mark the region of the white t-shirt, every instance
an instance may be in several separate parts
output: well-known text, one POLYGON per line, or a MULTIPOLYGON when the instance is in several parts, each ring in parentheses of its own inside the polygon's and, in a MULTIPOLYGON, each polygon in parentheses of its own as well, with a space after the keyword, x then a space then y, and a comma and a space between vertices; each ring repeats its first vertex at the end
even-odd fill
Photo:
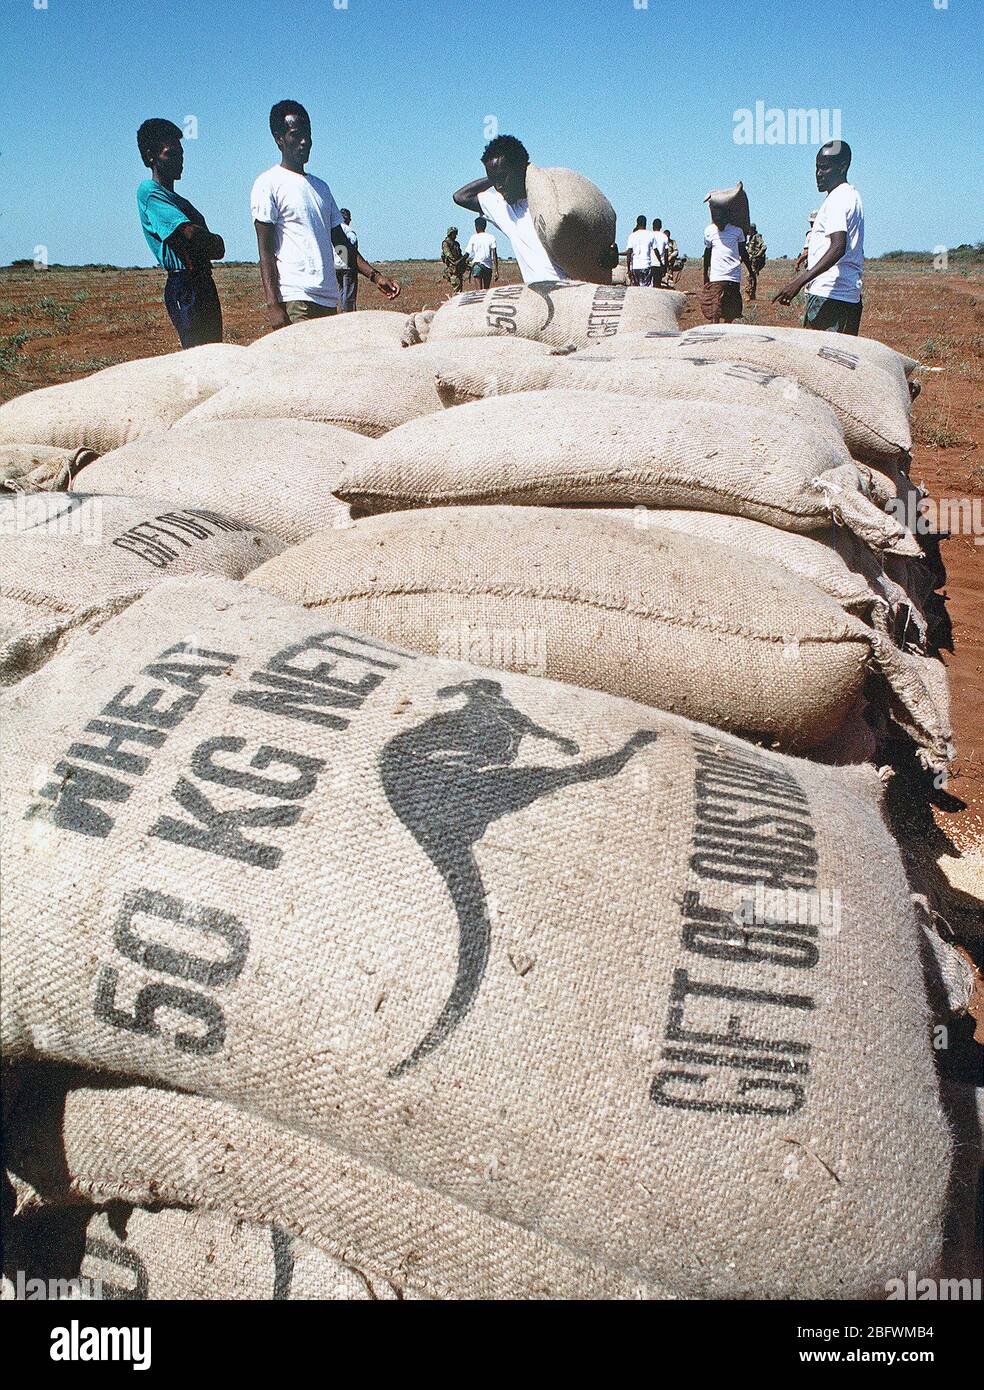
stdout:
POLYGON ((333 245, 335 271, 342 271, 355 270, 356 264, 353 252, 358 246, 358 240, 357 235, 351 225, 342 224, 342 229, 350 244, 350 249, 333 245))
POLYGON ((709 280, 713 282, 730 281, 740 283, 742 265, 738 248, 745 240, 745 234, 741 229, 733 224, 727 224, 722 230, 712 223, 706 227, 704 235, 704 245, 712 250, 709 269, 709 280))
POLYGON ((647 269, 651 266, 653 259, 652 254, 654 234, 644 228, 633 230, 628 238, 627 247, 632 253, 631 270, 636 271, 647 269))
POLYGON ((838 231, 846 232, 846 250, 841 260, 806 285, 805 293, 857 304, 861 299, 863 263, 864 219, 862 202, 858 191, 847 182, 839 185, 828 194, 818 213, 808 240, 807 270, 816 264, 829 247, 831 235, 838 231))
POLYGON ((666 232, 662 230, 657 230, 652 233, 653 252, 652 265, 659 265, 665 263, 666 250, 669 238, 666 232))
POLYGON ((471 235, 465 248, 465 253, 473 262, 491 270, 493 263, 493 252, 497 252, 497 244, 493 235, 487 232, 476 232, 471 235))
POLYGON ((563 270, 552 261, 538 236, 525 198, 510 204, 495 189, 491 188, 477 195, 477 200, 482 213, 490 223, 509 237, 525 284, 569 279, 563 270))
POLYGON ((328 184, 312 175, 295 173, 277 165, 258 176, 250 193, 253 220, 273 225, 276 229, 275 252, 282 301, 307 300, 329 307, 337 305, 338 294, 331 229, 341 224, 339 211, 328 184))

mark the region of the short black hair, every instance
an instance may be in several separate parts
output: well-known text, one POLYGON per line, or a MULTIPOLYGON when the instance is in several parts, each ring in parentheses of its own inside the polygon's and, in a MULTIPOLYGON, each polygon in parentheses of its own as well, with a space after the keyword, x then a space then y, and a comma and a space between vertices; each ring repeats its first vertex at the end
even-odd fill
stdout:
POLYGON ((271 132, 275 140, 283 136, 286 130, 285 119, 288 115, 302 117, 310 123, 310 117, 301 103, 291 99, 286 99, 278 102, 271 108, 269 122, 271 132))
POLYGON ((475 219, 475 225, 476 229, 479 233, 484 232, 487 226, 487 220, 484 216, 480 216, 475 219))
POLYGON ((182 129, 173 122, 163 118, 149 118, 142 123, 137 132, 137 142, 140 155, 145 166, 151 167, 158 153, 169 140, 184 138, 182 129))
POLYGON ((662 222, 660 218, 654 218, 653 223, 653 230, 662 230, 662 222))
POLYGON ((838 140, 831 140, 821 147, 817 154, 827 153, 834 159, 838 167, 849 168, 852 158, 852 151, 847 142, 838 140))
POLYGON ((501 135, 494 138, 486 147, 481 158, 482 162, 486 164, 491 159, 495 157, 503 157, 510 162, 521 162, 524 166, 530 163, 529 155, 524 145, 516 137, 509 135, 501 135))
POLYGON ((349 209, 343 207, 339 209, 340 215, 342 218, 348 221, 351 221, 351 213, 349 209))
POLYGON ((636 229, 645 229, 647 226, 647 218, 645 214, 641 214, 637 216, 636 223, 636 229))

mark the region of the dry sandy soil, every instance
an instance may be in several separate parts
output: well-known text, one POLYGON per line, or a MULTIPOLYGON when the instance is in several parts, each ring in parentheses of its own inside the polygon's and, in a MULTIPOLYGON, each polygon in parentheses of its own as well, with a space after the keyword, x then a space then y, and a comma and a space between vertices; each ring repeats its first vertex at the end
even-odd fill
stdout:
MULTIPOLYGON (((984 269, 943 273, 917 263, 871 262, 866 266, 864 331, 938 369, 929 376, 914 409, 914 473, 938 499, 980 498, 984 490, 984 455, 978 450, 984 431, 984 269)), ((0 400, 41 385, 68 380, 123 360, 173 350, 177 344, 161 303, 162 277, 158 271, 90 268, 0 269, 0 400)), ((984 846, 984 723, 980 695, 984 657, 984 536, 956 535, 943 548, 949 574, 949 606, 954 632, 954 652, 947 658, 953 691, 958 760, 948 791, 967 804, 964 811, 937 810, 937 824, 958 850, 984 846)), ((243 264, 217 267, 228 341, 247 344, 267 330, 256 265, 243 264)), ((392 262, 384 269, 402 285, 400 305, 408 311, 437 306, 450 292, 435 261, 392 262)), ((745 321, 767 324, 799 323, 801 310, 772 305, 771 294, 790 274, 789 262, 769 262, 760 279, 758 303, 746 307, 745 321)), ((360 282, 361 308, 382 307, 385 302, 370 285, 360 282)), ((690 265, 679 288, 696 292, 700 268, 690 265)), ((683 325, 702 321, 693 295, 683 325)), ((503 263, 504 279, 518 279, 514 263, 503 263)))

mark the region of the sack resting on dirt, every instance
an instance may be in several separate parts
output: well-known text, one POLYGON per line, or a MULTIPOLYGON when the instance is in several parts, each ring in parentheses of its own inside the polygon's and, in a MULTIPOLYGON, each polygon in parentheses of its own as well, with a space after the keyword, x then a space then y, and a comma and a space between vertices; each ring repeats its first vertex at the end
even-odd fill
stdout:
POLYGON ((207 1095, 312 1135, 391 1176, 525 1230, 626 1277, 680 1296, 862 1296, 901 1270, 934 1265, 950 1143, 939 1109, 912 909, 902 861, 880 817, 876 773, 815 767, 613 696, 393 650, 232 581, 176 579, 161 587, 2 697, 5 896, 2 1038, 9 1059, 44 1057, 207 1095), (828 917, 804 931, 800 895, 828 917))
MULTIPOLYGON (((739 564, 732 549, 694 535, 659 529, 658 519, 638 530, 602 512, 530 507, 454 507, 392 513, 359 522, 345 532, 314 536, 255 570, 248 583, 320 613, 340 626, 436 656, 534 674, 630 698, 794 751, 818 744, 838 729, 857 699, 880 644, 873 629, 814 586, 773 564, 745 555, 739 564)), ((912 716, 926 719, 930 748, 937 714, 925 690, 912 716)))
POLYGON ((483 291, 467 291, 452 297, 435 312, 428 336, 429 345, 449 339, 502 336, 535 339, 556 348, 570 346, 579 348, 607 344, 626 333, 653 330, 678 334, 678 320, 686 304, 686 295, 673 291, 654 291, 640 287, 600 286, 573 281, 532 285, 500 284, 483 291))
POLYGON ((864 495, 858 470, 846 457, 843 445, 829 435, 770 411, 708 403, 648 400, 610 393, 549 390, 492 397, 419 419, 394 430, 364 459, 345 469, 335 491, 361 513, 465 502, 647 506, 700 509, 741 515, 789 530, 810 532, 837 518, 875 548, 919 555, 919 545, 905 527, 864 495))

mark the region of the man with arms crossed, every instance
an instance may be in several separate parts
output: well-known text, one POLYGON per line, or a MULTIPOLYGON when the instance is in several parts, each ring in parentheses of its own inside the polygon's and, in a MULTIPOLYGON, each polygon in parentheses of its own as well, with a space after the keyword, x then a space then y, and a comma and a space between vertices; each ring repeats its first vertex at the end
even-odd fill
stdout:
POLYGON ((282 156, 281 162, 259 176, 252 187, 251 206, 259 249, 261 277, 272 326, 279 329, 291 323, 336 313, 338 298, 334 246, 350 252, 357 272, 367 276, 388 299, 396 299, 401 289, 363 259, 346 234, 339 211, 327 183, 303 171, 313 146, 309 113, 296 101, 286 100, 277 103, 270 112, 270 128, 282 156))
POLYGON ((859 193, 846 179, 852 156, 847 142, 832 141, 821 148, 816 157, 816 181, 818 190, 827 195, 816 216, 808 240, 806 270, 782 287, 772 298, 782 304, 789 304, 800 290, 808 286, 804 324, 806 328, 857 335, 863 310, 862 291, 864 224, 863 206, 859 193))
POLYGON ((499 272, 496 242, 494 236, 487 231, 487 219, 479 216, 475 221, 475 231, 469 239, 465 249, 465 254, 471 262, 470 274, 472 279, 477 281, 483 290, 488 289, 494 279, 498 282, 499 272))

